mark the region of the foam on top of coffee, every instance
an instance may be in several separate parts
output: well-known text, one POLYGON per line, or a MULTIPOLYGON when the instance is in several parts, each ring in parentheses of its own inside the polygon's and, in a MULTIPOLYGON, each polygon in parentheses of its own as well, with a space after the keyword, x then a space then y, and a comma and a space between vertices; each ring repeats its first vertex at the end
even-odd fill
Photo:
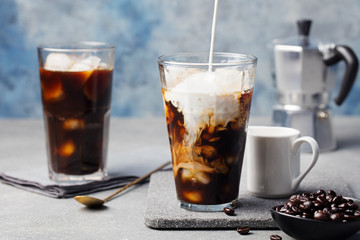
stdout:
POLYGON ((166 68, 167 89, 164 93, 164 97, 166 101, 171 101, 174 106, 184 115, 184 123, 189 135, 187 141, 191 142, 196 140, 196 135, 207 126, 211 125, 214 127, 219 125, 226 126, 227 123, 239 117, 240 112, 239 99, 244 91, 252 89, 255 76, 255 68, 252 68, 240 71, 234 68, 225 68, 217 69, 211 73, 207 71, 203 72, 198 69, 177 68, 166 68))
POLYGON ((54 71, 68 71, 75 72, 88 71, 96 69, 100 66, 104 68, 105 68, 104 63, 101 63, 101 59, 98 57, 94 56, 90 56, 86 58, 82 59, 79 59, 79 57, 62 53, 52 53, 47 56, 44 66, 44 69, 54 71))
POLYGON ((168 81, 168 83, 174 83, 167 87, 172 89, 170 91, 177 92, 206 93, 220 95, 230 94, 234 92, 237 92, 253 88, 252 87, 253 81, 255 73, 253 67, 252 69, 244 70, 240 71, 234 68, 219 68, 212 72, 206 71, 201 71, 198 69, 186 69, 182 68, 181 70, 174 68, 168 68, 165 74, 167 74, 166 78, 168 81))

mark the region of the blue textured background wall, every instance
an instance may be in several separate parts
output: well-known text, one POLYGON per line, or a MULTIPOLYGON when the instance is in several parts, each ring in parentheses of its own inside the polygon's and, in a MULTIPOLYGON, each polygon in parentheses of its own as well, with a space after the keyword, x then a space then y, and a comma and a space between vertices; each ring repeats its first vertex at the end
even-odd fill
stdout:
MULTIPOLYGON (((0 117, 40 117, 42 114, 36 50, 37 44, 73 40, 93 40, 109 42, 116 46, 116 63, 112 110, 112 116, 163 116, 163 110, 156 58, 161 54, 185 51, 208 51, 209 46, 213 0, 64 0, 0 0, 0 117)), ((252 111, 252 115, 270 115, 274 101, 269 58, 266 46, 272 39, 296 35, 295 21, 300 18, 311 18, 315 21, 311 32, 313 37, 350 45, 360 57, 360 1, 356 0, 335 1, 331 0, 267 0, 220 0, 215 50, 220 51, 248 53, 258 56, 259 60, 252 111)), ((360 77, 358 77, 353 90, 342 107, 333 106, 336 114, 360 115, 360 77)))

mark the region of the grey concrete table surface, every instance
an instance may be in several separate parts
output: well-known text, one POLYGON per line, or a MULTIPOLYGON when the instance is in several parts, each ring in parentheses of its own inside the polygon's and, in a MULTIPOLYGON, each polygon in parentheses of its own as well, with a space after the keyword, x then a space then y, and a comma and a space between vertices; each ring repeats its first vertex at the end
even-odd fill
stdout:
MULTIPOLYGON (((18 189, 4 184, 0 184, 0 239, 121 239, 125 240, 140 239, 245 239, 253 240, 268 239, 271 234, 277 234, 286 239, 292 239, 280 230, 253 230, 251 235, 243 236, 239 235, 235 230, 157 230, 146 227, 144 221, 148 184, 139 185, 108 203, 106 208, 99 210, 90 210, 80 205, 72 199, 55 199, 18 189)), ((168 148, 169 146, 164 118, 139 119, 129 118, 112 118, 110 128, 109 161, 119 161, 119 164, 123 164, 124 172, 129 171, 140 174, 157 166, 164 162, 163 155, 152 162, 139 164, 135 161, 123 163, 117 157, 123 152, 135 151, 140 152, 143 148, 156 150, 168 148)), ((43 123, 42 119, 0 119, 0 171, 5 172, 24 169, 30 169, 47 164, 43 123)), ((321 154, 318 163, 314 168, 314 172, 327 168, 336 169, 350 186, 354 193, 355 197, 360 198, 360 117, 334 118, 335 131, 338 143, 338 150, 321 154)), ((268 118, 252 118, 250 125, 264 125, 270 123, 268 118)), ((109 190, 92 195, 100 198, 108 195, 114 191, 109 190)), ((351 240, 360 239, 360 232, 351 238, 351 240)), ((307 164, 306 158, 301 164, 307 164)))

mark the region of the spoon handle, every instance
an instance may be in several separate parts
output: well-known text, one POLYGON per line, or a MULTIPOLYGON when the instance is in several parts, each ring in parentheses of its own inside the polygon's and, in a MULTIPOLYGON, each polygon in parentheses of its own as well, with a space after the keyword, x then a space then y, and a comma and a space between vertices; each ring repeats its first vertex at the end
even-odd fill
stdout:
POLYGON ((138 178, 126 185, 120 189, 103 200, 105 202, 109 201, 112 198, 116 195, 120 193, 130 187, 147 178, 152 174, 155 172, 160 170, 169 164, 170 164, 170 161, 168 161, 157 168, 148 173, 143 176, 138 178))

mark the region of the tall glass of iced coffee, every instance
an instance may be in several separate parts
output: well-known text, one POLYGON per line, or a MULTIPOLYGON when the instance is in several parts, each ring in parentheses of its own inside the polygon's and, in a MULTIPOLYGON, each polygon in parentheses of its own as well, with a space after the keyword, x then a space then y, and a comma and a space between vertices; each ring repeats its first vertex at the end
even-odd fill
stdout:
POLYGON ((226 53, 214 53, 212 66, 209 67, 209 53, 180 53, 180 54, 160 56, 158 60, 166 120, 169 137, 172 159, 173 170, 177 195, 181 208, 197 211, 222 211, 224 207, 234 206, 238 198, 239 188, 249 115, 254 85, 257 58, 249 55, 226 53))
POLYGON ((111 95, 115 48, 110 44, 95 42, 80 42, 75 43, 48 45, 39 45, 38 50, 39 65, 43 110, 45 125, 49 172, 50 179, 57 181, 75 181, 98 180, 103 179, 106 175, 106 166, 110 113, 111 95))

